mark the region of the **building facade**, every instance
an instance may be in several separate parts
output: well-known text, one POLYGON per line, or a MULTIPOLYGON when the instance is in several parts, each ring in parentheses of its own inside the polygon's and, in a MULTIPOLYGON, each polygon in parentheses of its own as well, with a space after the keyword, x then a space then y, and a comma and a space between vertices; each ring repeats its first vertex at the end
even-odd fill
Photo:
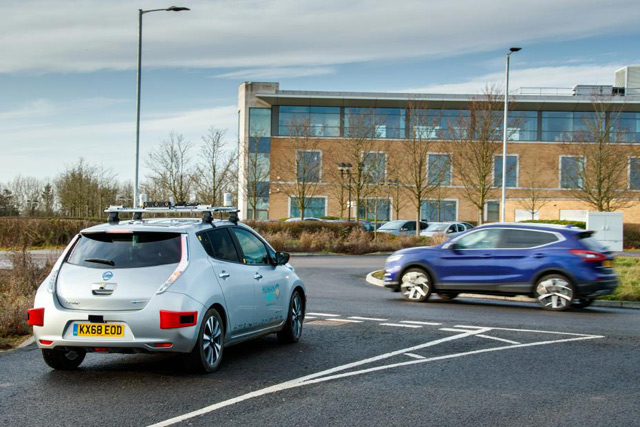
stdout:
MULTIPOLYGON (((502 173, 502 131, 503 97, 498 94, 473 95, 331 92, 280 90, 278 83, 245 82, 239 88, 239 206, 243 219, 278 219, 301 216, 301 207, 305 217, 334 217, 389 220, 400 219, 453 220, 479 222, 499 220, 502 173), (416 171, 421 175, 423 189, 417 192, 416 171)), ((572 90, 522 89, 510 96, 506 169, 506 220, 541 219, 582 220, 589 209, 622 210, 625 215, 625 222, 640 223, 640 100, 640 66, 630 66, 616 72, 614 86, 576 86, 572 90)))

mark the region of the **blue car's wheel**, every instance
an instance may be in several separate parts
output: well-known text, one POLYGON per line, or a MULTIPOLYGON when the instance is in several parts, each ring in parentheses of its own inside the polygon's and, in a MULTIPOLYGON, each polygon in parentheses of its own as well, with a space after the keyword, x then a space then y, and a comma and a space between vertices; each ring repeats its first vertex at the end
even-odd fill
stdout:
POLYGON ((566 277, 558 274, 550 274, 540 278, 536 284, 535 291, 535 296, 544 309, 555 311, 562 311, 567 309, 571 306, 575 293, 572 285, 566 277))
POLYGON ((411 268, 404 272, 400 281, 400 289, 405 299, 410 301, 421 302, 426 301, 429 297, 432 290, 430 277, 425 270, 418 268, 411 268))

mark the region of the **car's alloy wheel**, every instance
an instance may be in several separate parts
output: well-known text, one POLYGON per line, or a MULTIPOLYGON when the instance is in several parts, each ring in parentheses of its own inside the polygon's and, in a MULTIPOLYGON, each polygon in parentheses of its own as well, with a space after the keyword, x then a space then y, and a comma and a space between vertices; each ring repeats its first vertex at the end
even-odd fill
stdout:
POLYGON ((197 342, 192 351, 185 358, 185 363, 188 369, 198 372, 209 373, 216 371, 221 363, 224 347, 224 325, 220 316, 217 310, 211 308, 206 313, 201 324, 197 342))
POLYGON ((404 298, 411 301, 422 302, 427 300, 431 293, 431 286, 429 276, 423 269, 413 268, 406 271, 402 276, 400 288, 404 298))
POLYGON ((300 292, 296 289, 292 295, 290 302, 288 316, 283 329, 277 333, 279 341, 285 343, 294 343, 298 342, 302 334, 303 323, 304 319, 304 306, 300 292))
POLYGON ((72 350, 64 350, 66 351, 51 349, 42 349, 42 355, 46 364, 52 368, 58 370, 72 370, 77 368, 83 361, 86 355, 86 351, 82 349, 72 350))
POLYGON ((560 311, 565 310, 570 307, 573 299, 574 293, 573 287, 566 277, 561 275, 553 274, 542 277, 536 284, 535 293, 536 298, 543 308, 554 311, 560 311))

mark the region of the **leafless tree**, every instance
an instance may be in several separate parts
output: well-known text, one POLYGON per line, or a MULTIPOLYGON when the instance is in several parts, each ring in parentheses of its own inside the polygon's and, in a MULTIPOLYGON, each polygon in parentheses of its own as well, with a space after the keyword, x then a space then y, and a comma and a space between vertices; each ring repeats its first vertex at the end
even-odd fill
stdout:
POLYGON ((541 186, 541 174, 546 170, 548 170, 552 167, 548 163, 541 160, 541 159, 537 159, 531 163, 524 173, 521 179, 521 185, 524 189, 525 196, 518 201, 518 204, 531 215, 531 220, 534 220, 536 213, 538 213, 541 208, 550 203, 551 198, 547 196, 541 186))
POLYGON ((260 141, 260 137, 252 137, 249 143, 254 145, 253 149, 250 148, 247 155, 247 200, 250 213, 251 219, 258 219, 257 211, 262 209, 262 201, 270 196, 265 183, 269 182, 270 176, 270 162, 269 153, 262 153, 258 152, 258 148, 260 141))
POLYGON ((237 185, 237 153, 225 151, 224 138, 226 131, 211 127, 208 131, 207 135, 202 138, 202 143, 200 149, 200 161, 196 168, 196 172, 194 178, 194 182, 196 190, 196 199, 201 202, 213 205, 223 205, 223 194, 226 192, 232 192, 237 185))
POLYGON ((640 155, 640 148, 635 144, 621 144, 630 130, 625 128, 620 120, 621 108, 620 104, 616 104, 608 97, 595 97, 592 103, 594 114, 590 117, 585 117, 582 124, 583 129, 575 134, 571 141, 563 144, 565 154, 578 157, 579 161, 574 166, 567 177, 572 194, 578 199, 586 203, 596 210, 602 212, 610 212, 627 207, 632 201, 632 196, 629 190, 627 179, 629 157, 636 157, 640 155))
POLYGON ((193 172, 191 163, 190 152, 192 144, 184 139, 182 134, 171 133, 167 139, 163 140, 159 146, 149 154, 146 165, 151 171, 148 177, 159 188, 173 197, 175 202, 189 202, 191 198, 193 187, 193 172))
POLYGON ((310 199, 317 194, 319 184, 322 179, 322 153, 319 149, 319 140, 313 134, 309 120, 299 120, 294 118, 291 122, 286 124, 288 131, 287 152, 284 157, 279 160, 277 168, 273 172, 276 178, 275 182, 280 185, 285 193, 295 198, 296 206, 300 213, 300 218, 304 220, 310 199))

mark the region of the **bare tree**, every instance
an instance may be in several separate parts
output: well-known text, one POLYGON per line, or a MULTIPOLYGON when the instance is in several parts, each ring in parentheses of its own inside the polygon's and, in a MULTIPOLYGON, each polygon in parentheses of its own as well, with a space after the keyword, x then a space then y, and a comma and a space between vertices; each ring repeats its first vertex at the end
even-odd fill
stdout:
POLYGON ((632 198, 627 181, 627 176, 629 157, 635 157, 640 155, 640 148, 634 144, 619 144, 625 141, 625 136, 630 130, 625 128, 620 120, 621 106, 613 103, 611 99, 606 97, 597 97, 592 102, 593 114, 586 115, 582 122, 582 130, 576 133, 573 138, 565 138, 573 141, 563 143, 564 150, 567 155, 577 157, 576 162, 569 169, 565 177, 574 197, 586 203, 596 210, 602 212, 608 212, 627 207, 632 202, 632 198))
POLYGON ((191 197, 193 186, 193 173, 190 156, 191 143, 185 140, 182 134, 171 133, 167 139, 163 140, 159 146, 149 154, 146 165, 151 171, 148 177, 153 181, 155 185, 173 197, 175 202, 189 202, 191 197))
POLYGON ((550 197, 546 196, 544 190, 541 189, 541 174, 546 170, 550 170, 550 165, 543 163, 540 159, 536 159, 525 171, 521 179, 521 184, 524 188, 525 197, 521 198, 517 203, 531 215, 531 220, 534 220, 537 212, 551 201, 550 197))
POLYGON ((260 141, 260 137, 252 137, 250 141, 254 145, 253 149, 249 149, 247 157, 247 198, 248 206, 251 211, 251 219, 258 219, 257 211, 262 209, 262 201, 269 196, 268 190, 265 184, 269 182, 270 174, 270 162, 269 153, 262 153, 258 152, 258 148, 260 141))
POLYGON ((498 143, 501 133, 503 102, 503 98, 494 87, 487 87, 482 95, 470 101, 468 110, 461 111, 458 116, 450 118, 448 125, 448 130, 451 138, 453 174, 456 179, 463 187, 463 197, 477 208, 478 225, 483 223, 483 212, 486 201, 492 197, 496 191, 493 180, 494 156, 500 154, 501 144, 498 143))
POLYGON ((202 143, 200 149, 200 162, 196 168, 196 175, 194 179, 197 200, 203 202, 213 205, 223 205, 223 194, 233 189, 237 184, 236 176, 237 160, 237 152, 225 152, 224 138, 226 131, 212 127, 208 129, 208 134, 202 138, 202 143))
POLYGON ((300 218, 304 219, 312 197, 317 194, 318 186, 322 178, 322 153, 319 149, 319 140, 313 136, 309 120, 298 120, 294 118, 291 122, 287 124, 288 130, 287 154, 278 163, 277 169, 273 171, 277 182, 287 194, 295 198, 296 207, 300 213, 300 218))
POLYGON ((13 202, 18 209, 21 215, 30 216, 35 216, 40 204, 40 195, 42 184, 37 178, 18 175, 9 183, 9 188, 13 195, 13 202))

